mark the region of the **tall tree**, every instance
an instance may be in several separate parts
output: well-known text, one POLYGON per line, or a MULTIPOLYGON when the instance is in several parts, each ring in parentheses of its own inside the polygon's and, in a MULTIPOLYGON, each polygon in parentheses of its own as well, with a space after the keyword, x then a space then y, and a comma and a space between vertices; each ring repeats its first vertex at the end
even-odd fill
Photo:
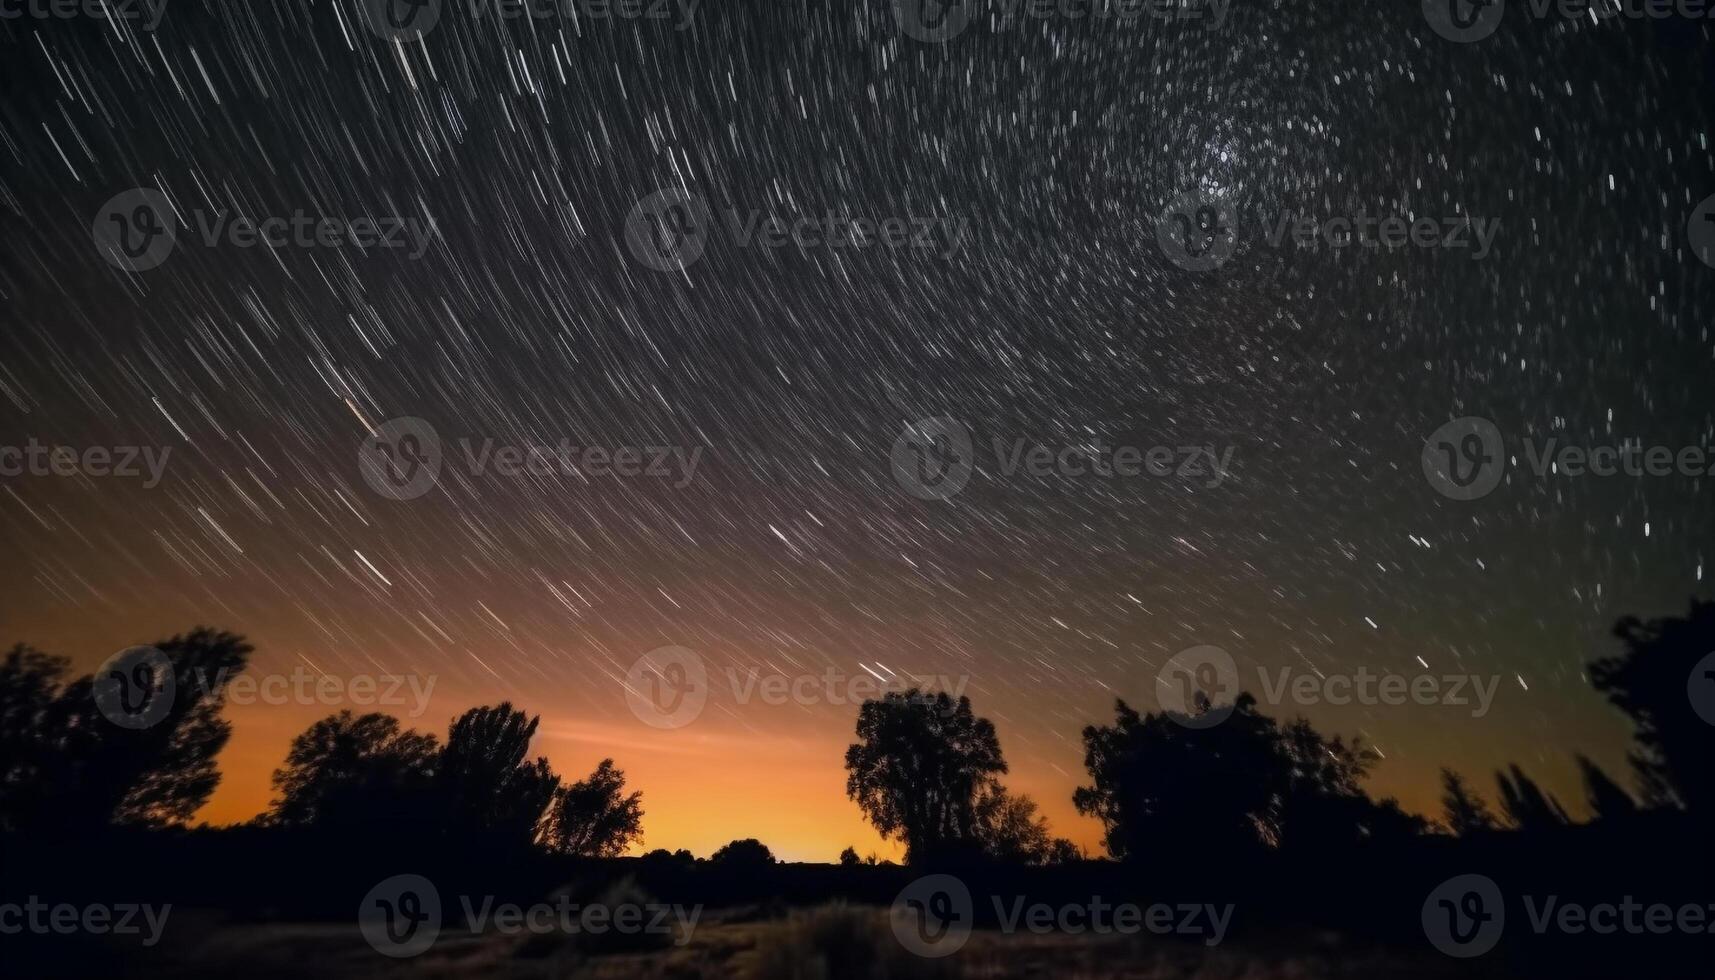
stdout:
POLYGON ((1499 790, 1502 810, 1514 827, 1525 831, 1533 831, 1565 826, 1571 822, 1558 800, 1546 793, 1515 764, 1509 767, 1509 772, 1497 772, 1496 777, 1499 790))
POLYGON ((857 741, 846 752, 847 792, 882 835, 903 840, 909 862, 920 862, 942 853, 975 849, 977 795, 1007 769, 992 722, 975 716, 968 697, 954 701, 944 692, 931 696, 915 690, 890 693, 862 704, 856 726, 857 741))
POLYGON ((557 852, 590 857, 610 857, 619 855, 642 836, 642 792, 624 794, 625 776, 610 759, 604 759, 589 777, 557 791, 549 807, 542 831, 542 843, 557 852))
POLYGON ((1594 762, 1585 755, 1579 754, 1576 758, 1584 783, 1587 804, 1596 818, 1606 820, 1622 820, 1636 815, 1638 808, 1635 799, 1594 762))
POLYGON ((1443 822, 1452 833, 1461 837, 1496 829, 1496 820, 1481 797, 1472 790, 1460 774, 1449 768, 1442 768, 1441 773, 1442 788, 1443 822))
POLYGON ((265 820, 278 825, 329 828, 390 827, 427 819, 428 795, 439 754, 435 736, 402 729, 397 718, 376 712, 355 717, 349 710, 317 721, 293 740, 284 766, 273 774, 273 784, 278 794, 265 820))
POLYGON ((436 777, 448 831, 457 835, 511 845, 524 845, 534 840, 542 817, 559 784, 545 757, 525 761, 540 720, 515 709, 508 703, 470 709, 452 723, 438 766, 436 777))
POLYGON ((1589 665, 1593 687, 1634 721, 1636 745, 1630 758, 1646 805, 1654 807, 1677 805, 1698 813, 1715 813, 1715 726, 1698 717, 1689 691, 1715 691, 1715 677, 1697 676, 1700 662, 1715 649, 1715 602, 1692 601, 1687 616, 1643 621, 1631 616, 1618 621, 1613 632, 1626 646, 1623 655, 1598 660, 1589 665))

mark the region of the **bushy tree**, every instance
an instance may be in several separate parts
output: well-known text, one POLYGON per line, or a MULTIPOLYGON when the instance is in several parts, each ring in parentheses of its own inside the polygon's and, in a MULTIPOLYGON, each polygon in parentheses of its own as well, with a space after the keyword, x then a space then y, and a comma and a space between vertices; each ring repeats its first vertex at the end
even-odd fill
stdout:
POLYGON ((1394 800, 1372 801, 1360 787, 1372 761, 1359 743, 1322 735, 1302 719, 1281 727, 1257 710, 1255 697, 1241 691, 1224 720, 1208 726, 1200 716, 1211 709, 1205 698, 1189 716, 1167 711, 1142 715, 1119 700, 1114 725, 1085 728, 1086 766, 1093 784, 1076 789, 1073 800, 1080 812, 1102 821, 1109 855, 1124 860, 1216 853, 1240 860, 1248 852, 1274 848, 1315 853, 1375 838, 1420 834, 1425 822, 1403 811, 1394 800))
POLYGON ((992 722, 975 716, 968 697, 953 701, 945 692, 930 696, 916 690, 886 693, 882 699, 866 701, 860 709, 856 727, 857 742, 846 750, 847 792, 883 836, 901 838, 907 849, 907 862, 919 862, 939 854, 977 848, 977 798, 1006 767, 992 722))
POLYGON ((1631 616, 1618 621, 1613 632, 1626 646, 1623 655, 1598 660, 1589 665, 1593 687, 1635 722, 1635 745, 1631 760, 1645 804, 1652 807, 1679 806, 1700 814, 1715 813, 1715 727, 1697 716, 1690 690, 1711 691, 1715 677, 1694 676, 1699 663, 1715 649, 1715 602, 1692 601, 1687 616, 1643 621, 1631 616))
POLYGON ((124 727, 103 713, 96 697, 112 688, 107 679, 89 675, 67 682, 68 662, 25 647, 13 648, 0 663, 0 748, 0 827, 62 833, 84 832, 112 824, 155 826, 186 822, 205 803, 220 781, 215 759, 230 737, 231 725, 221 717, 225 686, 244 668, 253 649, 241 636, 204 627, 152 645, 161 656, 131 665, 132 673, 116 674, 116 682, 161 692, 148 697, 170 697, 160 715, 141 727, 124 727), (157 672, 170 672, 170 682, 157 672))
POLYGON ((273 784, 278 795, 265 819, 270 824, 325 829, 382 826, 394 829, 405 823, 429 822, 430 790, 440 753, 434 736, 403 729, 397 718, 376 712, 355 717, 349 710, 317 721, 293 740, 285 765, 274 773, 273 784))
POLYGON ((604 759, 589 777, 557 791, 548 809, 542 832, 542 842, 551 849, 563 853, 589 857, 610 857, 619 855, 642 836, 641 791, 624 795, 625 776, 610 759, 604 759))
POLYGON ((435 775, 445 827, 454 835, 496 844, 523 845, 533 841, 545 810, 559 784, 545 757, 526 760, 539 720, 513 708, 510 703, 470 709, 452 723, 435 775))
POLYGON ((710 858, 711 863, 729 869, 752 869, 764 867, 774 864, 776 860, 769 848, 756 839, 750 838, 732 841, 718 849, 710 858))
POLYGON ((1557 799, 1543 790, 1514 763, 1507 772, 1497 771, 1496 776, 1502 811, 1515 828, 1526 831, 1535 831, 1565 826, 1570 823, 1570 819, 1557 799))

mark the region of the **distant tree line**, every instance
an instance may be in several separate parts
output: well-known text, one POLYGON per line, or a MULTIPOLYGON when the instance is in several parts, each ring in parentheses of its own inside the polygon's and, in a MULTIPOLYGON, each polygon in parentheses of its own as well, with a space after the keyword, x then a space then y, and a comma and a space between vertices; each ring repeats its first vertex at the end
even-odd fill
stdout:
MULTIPOLYGON (((1392 799, 1373 800, 1362 786, 1376 758, 1358 739, 1324 735, 1303 719, 1282 723, 1259 712, 1254 696, 1241 692, 1220 725, 1186 725, 1214 706, 1200 699, 1189 714, 1141 713, 1118 700, 1113 723, 1083 730, 1088 783, 1073 794, 1077 811, 1100 820, 1109 857, 1138 861, 1175 853, 1313 852, 1434 831, 1466 836, 1511 828, 1534 832, 1570 823, 1566 809, 1515 764, 1496 774, 1498 814, 1455 771, 1442 770, 1443 810, 1439 826, 1406 812, 1392 799)), ((506 704, 471 708, 452 722, 444 740, 405 728, 391 715, 341 712, 315 722, 295 738, 273 780, 276 796, 258 824, 355 837, 388 831, 589 857, 618 856, 642 840, 642 796, 626 790, 624 773, 605 759, 584 779, 566 784, 530 746, 540 720, 506 704)), ((94 676, 71 677, 68 662, 20 644, 0 658, 0 832, 49 836, 93 832, 108 826, 157 827, 186 824, 219 784, 216 758, 232 733, 221 713, 225 683, 244 669, 253 648, 236 634, 200 628, 155 644, 175 694, 161 719, 139 729, 114 725, 98 709, 94 676)), ((1011 793, 1000 780, 1008 770, 993 723, 976 715, 968 698, 912 690, 864 702, 845 759, 848 795, 883 836, 902 843, 910 864, 952 858, 1053 865, 1083 858, 1075 844, 1053 836, 1033 799, 1011 793)), ((1687 617, 1617 623, 1623 651, 1590 664, 1592 685, 1635 723, 1630 792, 1586 757, 1577 757, 1589 811, 1600 821, 1627 821, 1649 811, 1683 810, 1706 820, 1715 804, 1715 728, 1698 717, 1688 690, 1694 665, 1715 648, 1715 603, 1693 601, 1687 617)), ((711 860, 732 869, 759 868, 775 862, 766 845, 749 838, 725 845, 711 860)), ((690 853, 656 850, 645 860, 688 863, 690 853)), ((847 848, 841 865, 876 864, 847 848)))

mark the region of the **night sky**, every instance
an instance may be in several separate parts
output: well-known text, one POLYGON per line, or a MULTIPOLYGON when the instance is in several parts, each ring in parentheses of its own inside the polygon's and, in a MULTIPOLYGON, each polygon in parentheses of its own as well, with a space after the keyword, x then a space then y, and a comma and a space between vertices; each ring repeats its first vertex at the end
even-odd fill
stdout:
MULTIPOLYGON (((1518 3, 1493 37, 1465 45, 1437 36, 1416 4, 1234 3, 1217 30, 1206 20, 1006 19, 997 4, 940 44, 903 33, 891 4, 709 1, 659 20, 572 15, 503 20, 449 0, 426 36, 383 40, 350 0, 172 0, 154 31, 92 18, 0 20, 0 443, 171 448, 162 479, 37 475, 0 477, 0 642, 26 641, 91 669, 114 651, 205 623, 245 633, 258 647, 250 671, 435 674, 433 704, 409 724, 439 733, 464 708, 505 698, 544 717, 539 749, 574 779, 611 755, 645 794, 645 846, 708 851, 734 837, 759 837, 788 859, 830 860, 847 843, 888 854, 842 792, 855 706, 740 704, 721 686, 692 725, 657 730, 628 711, 624 677, 639 655, 668 644, 696 650, 712 670, 963 675, 978 712, 996 721, 1015 789, 1035 795, 1059 832, 1092 846, 1099 828, 1072 813, 1084 725, 1110 719, 1114 697, 1153 709, 1156 670, 1180 649, 1212 643, 1255 670, 1464 672, 1502 679, 1488 716, 1449 706, 1302 708, 1321 727, 1362 735, 1381 753, 1371 790, 1433 813, 1440 765, 1459 767, 1491 796, 1490 770, 1516 760, 1582 814, 1571 753, 1584 751, 1619 775, 1630 729, 1584 679, 1618 616, 1671 614, 1709 591, 1715 527, 1711 477, 1538 477, 1521 462, 1482 500, 1449 500, 1423 477, 1424 439, 1450 418, 1490 418, 1508 442, 1715 444, 1715 272, 1688 246, 1688 219, 1715 187, 1710 138, 1711 22, 1530 19, 1518 3), (743 245, 718 216, 697 260, 663 273, 636 258, 625 229, 637 203, 664 189, 695 195, 714 213, 902 218, 965 231, 959 247, 743 245), (1271 247, 1260 225, 1283 212, 1498 219, 1492 250, 1271 247), (989 448, 995 438, 1047 445, 1211 446, 1232 454, 1226 479, 1004 474, 989 448), (470 474, 457 440, 701 450, 695 478, 470 474), (191 213, 433 220, 427 249, 203 243, 191 213), (890 453, 913 422, 945 415, 969 427, 977 468, 955 497, 921 500, 896 480, 890 453), (91 237, 108 200, 137 187, 158 190, 183 217, 171 256, 145 272, 116 268, 91 237), (1202 273, 1169 262, 1155 235, 1162 208, 1189 189, 1240 202, 1243 235, 1230 261, 1202 273), (412 500, 377 494, 359 468, 365 437, 398 416, 425 419, 446 447, 439 484, 412 500)), ((205 819, 223 824, 259 813, 292 734, 342 705, 232 706, 236 731, 205 819)))

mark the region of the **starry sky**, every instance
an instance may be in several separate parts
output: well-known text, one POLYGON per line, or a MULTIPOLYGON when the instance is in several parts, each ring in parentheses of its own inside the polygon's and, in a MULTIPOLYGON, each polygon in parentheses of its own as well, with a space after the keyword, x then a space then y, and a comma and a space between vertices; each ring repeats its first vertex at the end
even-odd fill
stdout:
MULTIPOLYGON (((1468 503, 1438 495, 1420 469, 1425 437, 1448 419, 1481 415, 1516 440, 1691 446, 1715 443, 1715 273, 1687 247, 1687 219, 1715 189, 1708 94, 1715 79, 1709 23, 1509 18, 1491 38, 1464 45, 1436 35, 1417 6, 1234 1, 1223 20, 1025 18, 973 2, 968 28, 941 43, 909 36, 889 2, 709 1, 662 19, 599 16, 569 3, 533 19, 451 0, 421 38, 383 38, 354 0, 171 0, 154 30, 90 17, 0 19, 0 443, 171 448, 162 479, 22 474, 0 478, 0 641, 27 641, 91 669, 116 650, 204 623, 244 632, 257 646, 251 672, 410 673, 437 678, 418 728, 440 732, 465 707, 507 699, 544 718, 537 746, 568 777, 611 755, 645 794, 645 845, 708 852, 733 837, 759 837, 788 859, 829 860, 845 844, 890 855, 842 792, 854 705, 742 703, 719 684, 693 724, 659 730, 628 710, 624 679, 638 656, 667 644, 696 650, 712 670, 955 675, 1000 734, 1013 788, 1036 796, 1058 832, 1093 847, 1100 828, 1072 812, 1084 725, 1109 719, 1114 697, 1153 708, 1156 670, 1187 646, 1220 645, 1242 671, 1473 673, 1502 681, 1486 717, 1444 705, 1304 707, 1319 727, 1360 734, 1381 754, 1371 789, 1433 812, 1442 764, 1476 777, 1516 760, 1580 812, 1572 752, 1621 770, 1629 727, 1589 689, 1583 670, 1621 614, 1667 614, 1708 593, 1715 513, 1710 477, 1541 477, 1516 464, 1493 494, 1468 503), (715 226, 697 260, 664 273, 636 259, 625 231, 639 200, 675 187, 721 214, 894 218, 965 230, 961 248, 766 246, 715 226), (1492 251, 1271 247, 1254 216, 1364 213, 1498 220, 1492 251), (994 438, 1036 445, 1214 446, 1233 453, 1226 480, 1006 474, 987 449, 994 438), (457 440, 701 449, 694 480, 469 472, 457 440), (192 213, 431 219, 438 234, 425 250, 202 242, 192 213), (1247 234, 1220 269, 1190 272, 1167 260, 1155 234, 1162 207, 1191 188, 1241 202, 1247 234), (889 462, 894 443, 916 420, 947 416, 970 428, 979 458, 963 492, 941 501, 906 493, 889 462), (398 416, 425 419, 447 444, 441 480, 421 497, 391 500, 363 479, 358 452, 377 426, 398 416), (115 267, 91 236, 106 201, 137 187, 164 193, 184 221, 167 261, 143 272, 115 267)), ((222 785, 201 817, 224 824, 259 813, 292 734, 342 705, 235 705, 222 785)))

